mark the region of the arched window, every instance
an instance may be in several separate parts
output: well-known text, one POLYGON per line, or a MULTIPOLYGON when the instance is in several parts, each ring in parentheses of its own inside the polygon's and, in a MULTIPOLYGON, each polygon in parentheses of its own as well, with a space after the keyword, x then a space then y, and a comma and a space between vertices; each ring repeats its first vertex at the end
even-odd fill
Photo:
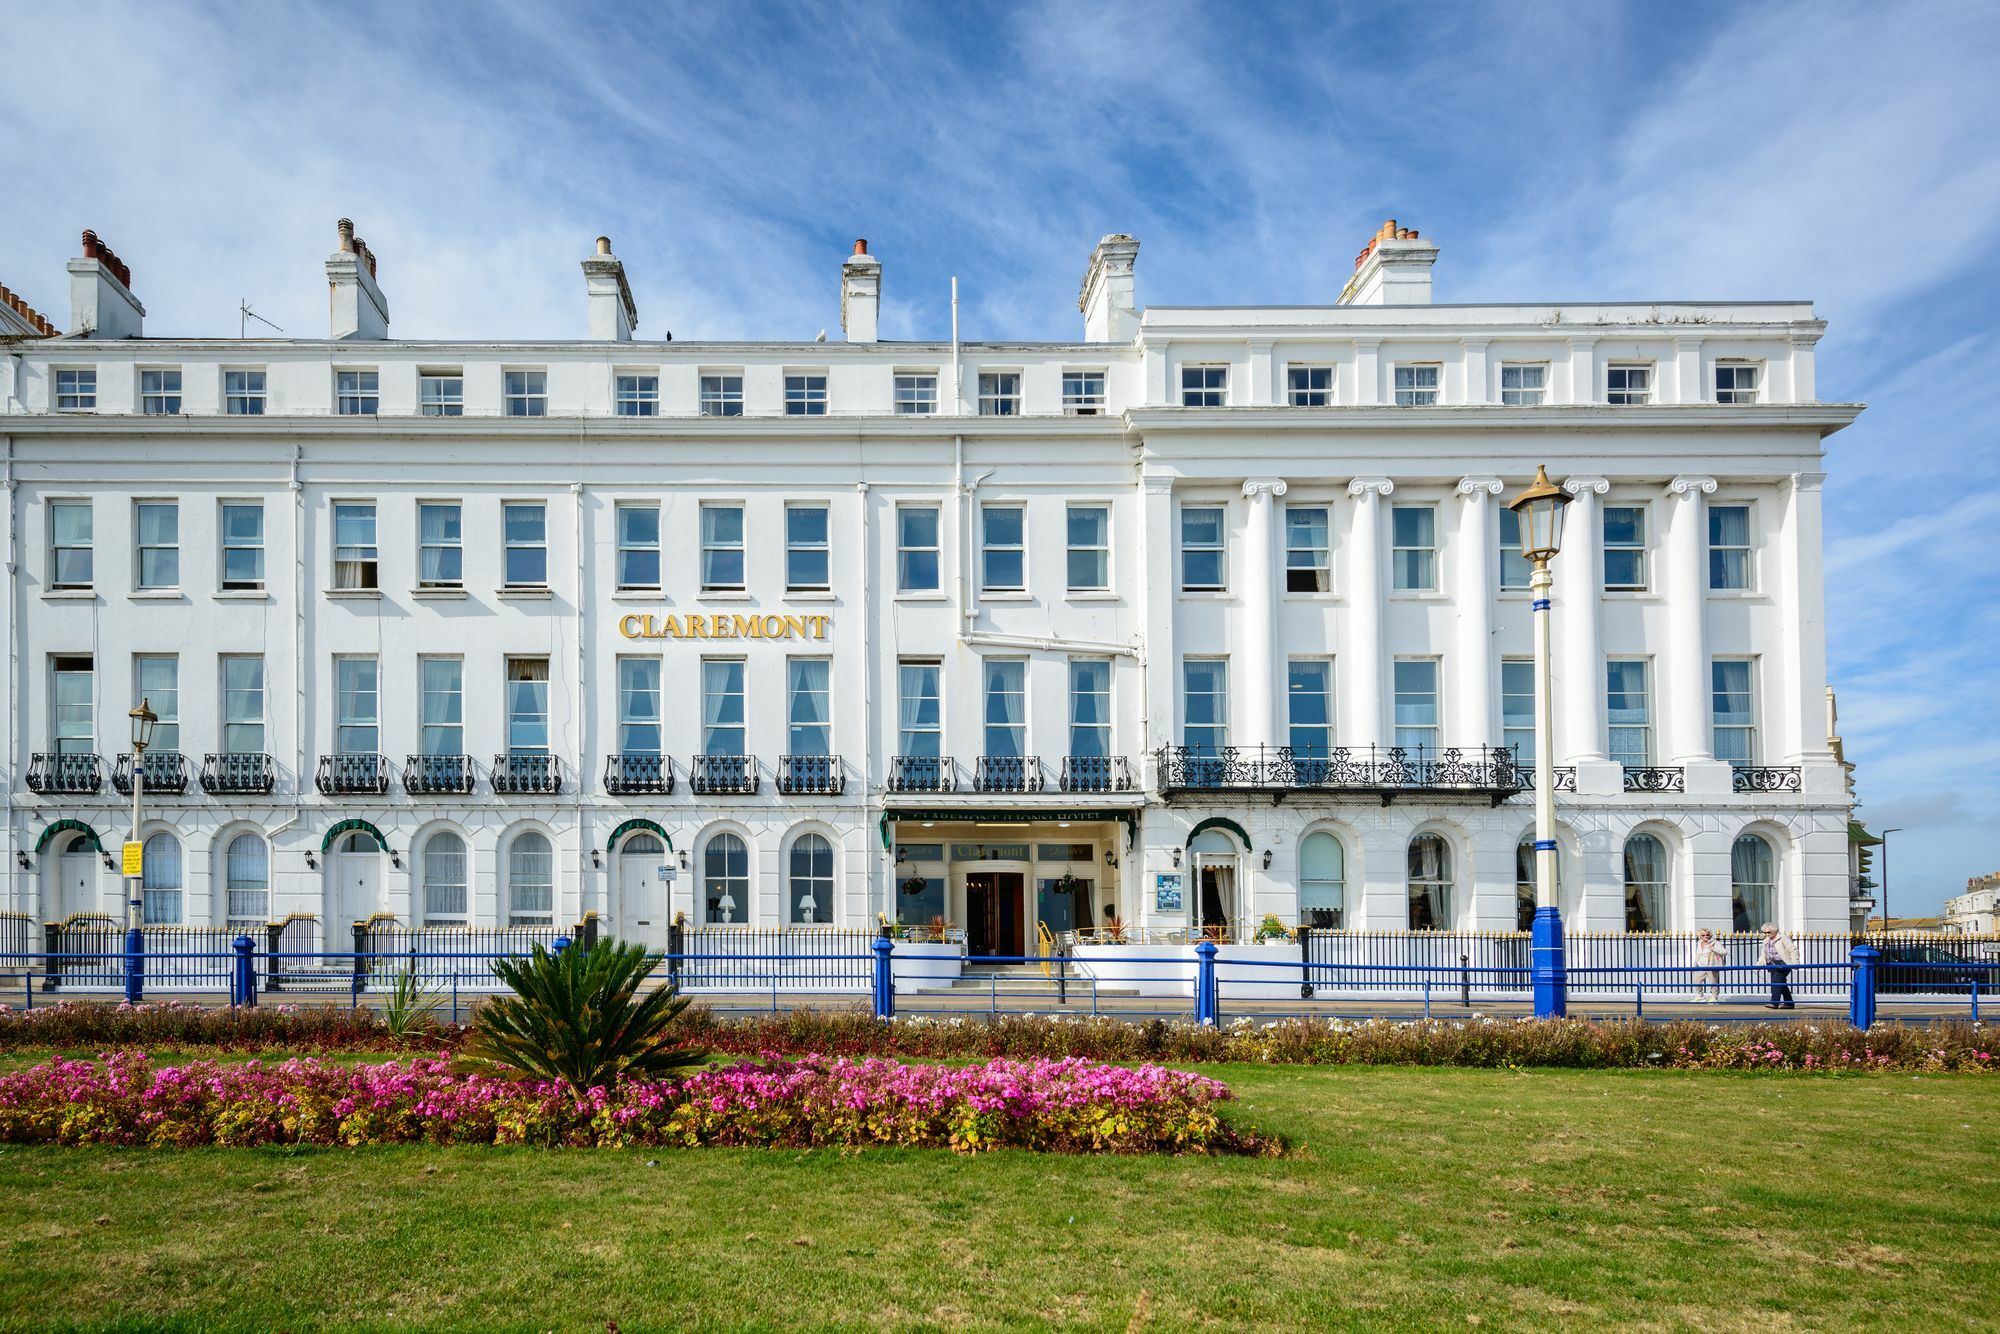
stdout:
POLYGON ((511 844, 508 857, 508 882, 509 926, 546 925, 553 921, 553 854, 551 844, 545 835, 531 830, 518 835, 511 844))
POLYGON ((1775 922, 1776 858, 1770 842, 1758 835, 1746 834, 1736 838, 1732 851, 1732 902, 1733 929, 1737 932, 1756 932, 1764 922, 1775 922))
POLYGON ((1450 847, 1440 835, 1422 834, 1412 840, 1408 848, 1408 895, 1409 929, 1414 930, 1446 930, 1452 926, 1452 873, 1450 847))
POLYGON ((1332 833, 1316 832, 1307 836, 1301 846, 1299 857, 1299 923, 1304 926, 1337 930, 1344 928, 1344 851, 1338 839, 1332 833))
MULTIPOLYGON (((1538 904, 1538 890, 1533 833, 1524 834, 1517 846, 1516 862, 1517 866, 1517 930, 1524 932, 1530 931, 1538 904)), ((1558 849, 1555 868, 1556 886, 1560 902, 1562 860, 1558 849)))
POLYGON ((269 917, 269 859, 267 846, 262 838, 255 834, 244 831, 231 840, 225 853, 225 884, 227 919, 230 926, 250 927, 266 923, 269 917))
POLYGON ((1632 932, 1664 931, 1669 929, 1668 908, 1669 891, 1668 858, 1665 848, 1655 835, 1638 832, 1627 839, 1624 851, 1624 872, 1626 903, 1626 930, 1632 932))
POLYGON ((147 837, 143 849, 142 902, 143 921, 147 924, 178 924, 182 922, 182 896, 183 876, 181 846, 172 834, 160 832, 147 837))
POLYGON ((818 833, 808 833, 795 840, 790 849, 789 881, 786 896, 790 920, 796 924, 817 925, 830 924, 833 918, 834 857, 830 841, 818 833))
MULTIPOLYGON (((425 842, 421 865, 423 924, 428 925, 457 925, 466 923, 468 915, 468 872, 466 847, 462 838, 449 830, 435 833, 425 842)), ((518 912, 518 896, 514 901, 518 912)))
POLYGON ((709 840, 704 851, 703 919, 705 924, 716 925, 748 924, 749 918, 749 880, 747 847, 739 836, 727 832, 718 834, 709 840))

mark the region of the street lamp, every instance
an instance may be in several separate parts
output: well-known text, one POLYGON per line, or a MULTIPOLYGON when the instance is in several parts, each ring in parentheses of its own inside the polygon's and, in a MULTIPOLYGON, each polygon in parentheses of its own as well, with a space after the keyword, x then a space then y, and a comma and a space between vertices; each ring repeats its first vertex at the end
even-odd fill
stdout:
MULTIPOLYGON (((143 961, 142 906, 143 878, 142 874, 129 876, 128 919, 125 953, 125 999, 130 1004, 139 1005, 143 994, 143 961)), ((130 842, 141 842, 142 806, 144 779, 143 756, 150 744, 158 718, 149 707, 149 700, 142 698, 141 704, 130 711, 132 751, 132 814, 130 842)))
POLYGON ((1566 1012, 1566 968, 1564 940, 1557 895, 1550 620, 1552 577, 1548 564, 1560 548, 1564 512, 1571 498, 1563 489, 1550 482, 1544 466, 1538 466, 1534 482, 1508 505, 1517 516, 1521 552, 1533 567, 1530 584, 1535 648, 1535 856, 1537 903, 1531 934, 1531 976, 1536 1017, 1562 1017, 1566 1012))
POLYGON ((1891 929, 1889 910, 1889 850, 1888 839, 1891 834, 1902 831, 1902 827, 1892 827, 1881 831, 1882 870, 1881 879, 1883 914, 1883 930, 1885 934, 1891 929))

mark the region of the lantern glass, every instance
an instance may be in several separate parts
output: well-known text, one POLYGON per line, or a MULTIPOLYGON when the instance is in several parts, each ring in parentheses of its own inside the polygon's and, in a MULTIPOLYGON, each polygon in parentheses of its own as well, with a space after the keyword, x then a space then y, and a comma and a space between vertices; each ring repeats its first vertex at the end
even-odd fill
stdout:
POLYGON ((135 752, 142 752, 149 747, 157 717, 150 709, 148 701, 142 700, 141 706, 130 711, 132 744, 135 752))
POLYGON ((1533 564, 1552 558, 1560 549, 1564 513, 1570 500, 1568 493, 1549 481, 1544 468, 1539 467, 1535 482, 1508 505, 1517 514, 1520 546, 1524 557, 1533 564))

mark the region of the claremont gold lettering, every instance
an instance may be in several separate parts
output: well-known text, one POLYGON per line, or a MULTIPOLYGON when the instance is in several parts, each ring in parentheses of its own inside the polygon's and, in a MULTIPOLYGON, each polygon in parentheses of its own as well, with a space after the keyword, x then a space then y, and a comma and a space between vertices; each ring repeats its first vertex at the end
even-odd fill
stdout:
POLYGON ((829 636, 832 618, 825 614, 794 615, 766 614, 634 613, 621 616, 617 622, 619 634, 626 639, 798 639, 824 641, 829 636))

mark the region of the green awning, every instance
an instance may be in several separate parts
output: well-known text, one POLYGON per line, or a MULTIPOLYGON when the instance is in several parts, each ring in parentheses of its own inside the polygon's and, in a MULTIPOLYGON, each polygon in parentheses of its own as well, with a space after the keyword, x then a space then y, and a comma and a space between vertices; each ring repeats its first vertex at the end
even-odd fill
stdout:
POLYGON ((660 837, 669 851, 673 850, 672 838, 663 827, 655 821, 644 818, 632 818, 621 823, 613 829, 607 841, 606 851, 613 851, 621 839, 631 833, 639 831, 648 831, 660 837))
POLYGON ((324 853, 330 851, 335 842, 348 833, 359 832, 368 834, 375 840, 382 851, 389 851, 389 845, 386 838, 378 827, 365 820, 354 818, 337 822, 328 829, 323 839, 320 851, 324 853))
POLYGON ((65 833, 75 832, 86 836, 92 850, 102 853, 103 849, 99 836, 91 825, 73 818, 64 818, 50 823, 41 833, 35 845, 35 852, 40 853, 56 838, 65 833))

